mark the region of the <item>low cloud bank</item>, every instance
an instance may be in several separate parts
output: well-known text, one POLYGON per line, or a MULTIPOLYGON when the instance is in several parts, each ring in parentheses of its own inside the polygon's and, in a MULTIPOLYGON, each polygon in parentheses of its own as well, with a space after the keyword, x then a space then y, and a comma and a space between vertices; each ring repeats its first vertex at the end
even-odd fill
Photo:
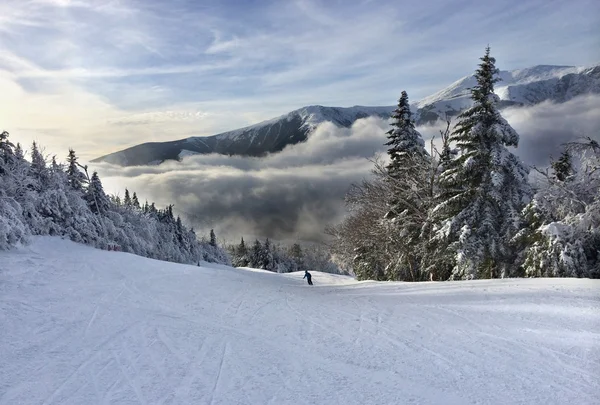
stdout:
MULTIPOLYGON (((175 211, 203 232, 213 227, 218 235, 233 242, 239 238, 267 237, 278 240, 301 240, 318 241, 324 238, 323 230, 326 225, 338 222, 344 213, 344 195, 351 184, 369 176, 372 165, 369 159, 375 154, 385 152, 385 132, 390 128, 387 121, 372 117, 358 121, 350 128, 339 128, 329 123, 322 124, 312 133, 307 142, 289 147, 280 153, 263 158, 230 157, 219 155, 198 155, 187 157, 181 162, 167 162, 158 166, 129 167, 125 168, 102 164, 97 167, 104 181, 107 191, 123 193, 125 187, 137 191, 142 200, 146 198, 160 205, 175 204, 175 211)), ((502 114, 521 135, 520 145, 515 151, 527 164, 542 166, 548 163, 550 155, 557 156, 563 143, 585 136, 600 140, 600 96, 584 96, 563 104, 544 103, 531 107, 505 109, 502 114)), ((445 123, 417 128, 427 141, 434 136, 439 140, 439 130, 445 128, 445 123)))

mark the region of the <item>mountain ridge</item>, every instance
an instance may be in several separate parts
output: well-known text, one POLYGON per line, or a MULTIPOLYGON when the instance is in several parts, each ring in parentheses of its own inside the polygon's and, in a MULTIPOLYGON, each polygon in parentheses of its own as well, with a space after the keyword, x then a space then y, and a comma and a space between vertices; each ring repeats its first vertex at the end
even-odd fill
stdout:
MULTIPOLYGON (((310 133, 321 123, 330 122, 342 127, 349 127, 358 119, 374 116, 388 119, 396 106, 370 106, 330 107, 319 105, 308 105, 274 118, 245 127, 205 137, 190 137, 173 141, 144 143, 94 159, 92 162, 105 162, 125 166, 156 164, 169 160, 179 160, 188 155, 214 153, 226 155, 237 155, 259 157, 279 152, 288 146, 305 141, 310 133)), ((600 94, 600 65, 583 67, 570 66, 537 65, 528 68, 498 72, 501 79, 497 84, 495 93, 500 97, 500 107, 535 105, 544 101, 562 103, 583 94, 600 94)), ((474 75, 465 76, 439 91, 418 101, 411 103, 417 125, 435 122, 439 119, 455 116, 471 105, 469 89, 475 85, 474 75)))

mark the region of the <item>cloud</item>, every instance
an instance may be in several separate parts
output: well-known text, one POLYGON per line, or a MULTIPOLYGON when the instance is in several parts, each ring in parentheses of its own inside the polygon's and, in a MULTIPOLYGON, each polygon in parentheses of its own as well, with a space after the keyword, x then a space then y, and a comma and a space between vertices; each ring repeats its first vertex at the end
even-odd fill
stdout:
MULTIPOLYGON (((175 211, 205 234, 213 227, 220 236, 232 241, 238 238, 268 237, 280 240, 323 240, 325 225, 339 222, 345 213, 344 197, 350 185, 368 177, 373 166, 370 160, 375 153, 385 152, 385 132, 390 127, 387 121, 372 117, 356 121, 352 128, 339 128, 330 123, 321 124, 310 136, 307 142, 288 147, 280 153, 261 158, 232 157, 219 155, 197 155, 185 158, 182 162, 169 162, 156 166, 122 168, 105 164, 97 166, 107 190, 123 195, 125 187, 138 192, 140 198, 155 201, 161 206, 171 203, 175 204, 175 211)), ((521 135, 520 146, 514 151, 528 164, 544 165, 548 163, 549 154, 557 155, 561 144, 584 135, 600 140, 600 121, 595 113, 600 107, 600 96, 583 96, 562 104, 545 103, 532 107, 504 110, 503 114, 521 135)), ((417 128, 427 141, 434 135, 439 139, 439 130, 445 127, 440 123, 417 128)))
POLYGON ((218 155, 198 155, 185 158, 182 163, 168 162, 158 166, 121 168, 101 163, 98 168, 108 190, 139 189, 139 196, 163 205, 174 202, 175 211, 201 229, 215 228, 219 234, 233 240, 240 236, 251 237, 269 237, 280 240, 322 240, 325 224, 338 222, 344 212, 343 199, 349 185, 369 176, 372 163, 368 160, 376 152, 384 150, 386 122, 375 117, 357 121, 353 128, 339 128, 329 123, 322 124, 312 133, 307 142, 289 147, 280 153, 263 158, 230 157, 218 155))
POLYGON ((526 162, 532 165, 543 166, 549 164, 550 154, 557 158, 562 149, 562 144, 584 137, 590 137, 600 141, 600 99, 600 95, 588 95, 578 97, 568 102, 560 104, 545 102, 534 106, 521 108, 509 108, 502 111, 503 115, 521 136, 519 145, 515 152, 526 162))

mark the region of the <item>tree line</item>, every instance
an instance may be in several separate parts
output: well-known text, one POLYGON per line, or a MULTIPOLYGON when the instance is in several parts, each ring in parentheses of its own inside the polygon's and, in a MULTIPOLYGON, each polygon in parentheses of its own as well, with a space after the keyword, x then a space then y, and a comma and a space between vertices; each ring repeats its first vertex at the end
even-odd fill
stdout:
POLYGON ((70 149, 65 163, 58 163, 55 157, 48 159, 34 141, 31 149, 29 162, 25 157, 25 152, 20 144, 12 144, 7 131, 0 133, 0 249, 7 249, 18 244, 27 243, 32 235, 53 235, 65 237, 77 242, 105 249, 111 246, 118 246, 119 250, 161 260, 184 263, 197 263, 201 260, 229 264, 230 260, 226 251, 210 241, 198 238, 194 230, 186 227, 179 216, 174 216, 172 204, 159 210, 153 202, 141 204, 135 191, 132 196, 126 188, 123 201, 117 196, 110 196, 105 192, 99 175, 94 171, 90 177, 87 166, 80 165, 74 150, 70 149))

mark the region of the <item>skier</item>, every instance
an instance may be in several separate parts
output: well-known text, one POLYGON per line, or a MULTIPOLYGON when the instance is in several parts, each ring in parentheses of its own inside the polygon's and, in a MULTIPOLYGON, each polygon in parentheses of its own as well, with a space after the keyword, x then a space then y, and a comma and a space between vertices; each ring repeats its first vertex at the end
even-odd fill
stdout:
POLYGON ((306 278, 309 285, 313 285, 311 278, 312 277, 310 273, 306 270, 305 269, 305 274, 303 278, 303 279, 306 278))

